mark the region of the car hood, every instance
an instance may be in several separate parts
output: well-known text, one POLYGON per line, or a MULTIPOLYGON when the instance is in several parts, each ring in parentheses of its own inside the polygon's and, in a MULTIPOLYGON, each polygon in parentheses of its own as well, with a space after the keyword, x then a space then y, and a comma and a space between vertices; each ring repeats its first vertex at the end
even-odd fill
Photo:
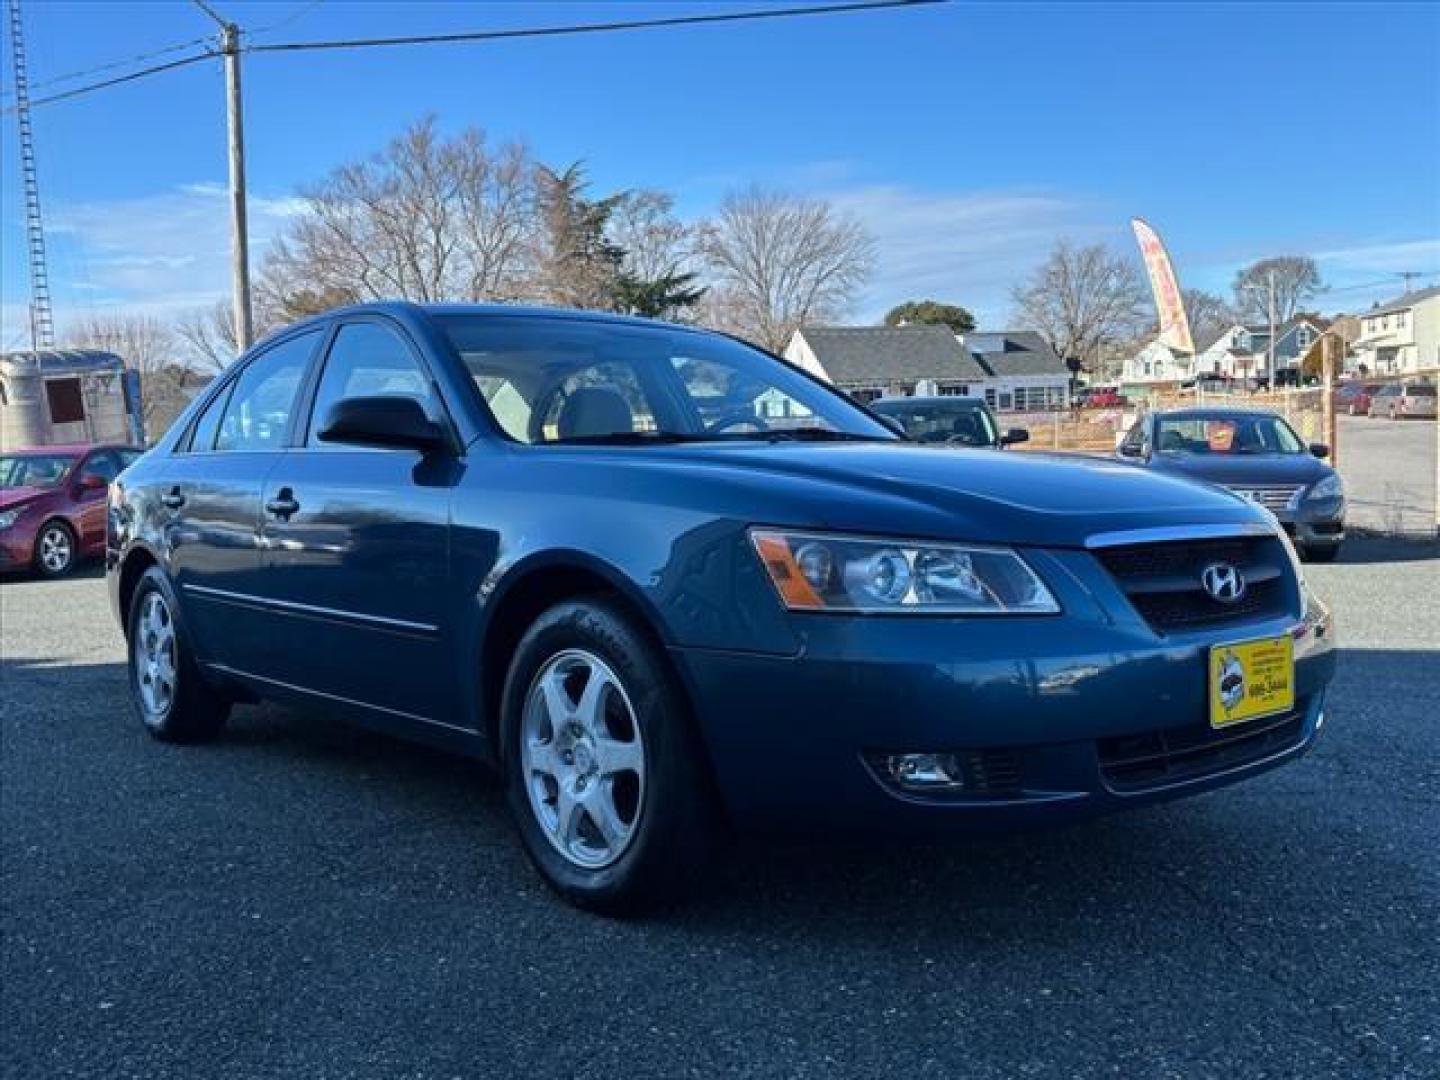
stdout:
POLYGON ((1158 454, 1151 460, 1151 467, 1161 471, 1224 485, 1310 484, 1330 474, 1333 469, 1310 454, 1262 454, 1229 456, 1225 455, 1210 456, 1193 454, 1169 455, 1158 454))
POLYGON ((0 510, 9 510, 32 502, 48 493, 48 489, 28 487, 0 489, 0 510))
MULTIPOLYGON (((648 498, 769 524, 1014 544, 1080 546, 1097 533, 1182 525, 1268 524, 1268 515, 1225 491, 1101 458, 1021 452, 967 453, 906 443, 798 444, 759 445, 747 443, 657 447, 603 452, 587 459, 607 471, 612 489, 618 466, 636 470, 622 488, 645 491, 648 498)), ((564 468, 570 487, 595 484, 564 468)))

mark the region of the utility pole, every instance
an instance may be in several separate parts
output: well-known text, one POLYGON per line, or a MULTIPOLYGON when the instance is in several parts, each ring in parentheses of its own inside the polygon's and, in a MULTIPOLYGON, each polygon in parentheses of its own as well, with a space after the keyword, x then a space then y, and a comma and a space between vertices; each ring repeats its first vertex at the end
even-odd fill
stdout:
POLYGON ((1275 281, 1274 269, 1272 269, 1267 273, 1268 290, 1267 309, 1268 317, 1267 366, 1268 388, 1272 393, 1276 389, 1275 366, 1275 281))
POLYGON ((248 348, 253 338, 253 328, 249 273, 247 212, 240 60, 240 29, 236 24, 223 18, 203 0, 192 1, 219 25, 221 31, 220 50, 224 59, 226 83, 230 205, 231 209, 232 253, 233 320, 237 351, 242 352, 248 348))

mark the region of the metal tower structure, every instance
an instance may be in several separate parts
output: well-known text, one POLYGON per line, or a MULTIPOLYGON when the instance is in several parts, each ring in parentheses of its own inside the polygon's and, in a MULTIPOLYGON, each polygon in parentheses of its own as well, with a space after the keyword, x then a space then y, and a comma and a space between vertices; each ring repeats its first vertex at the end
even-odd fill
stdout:
POLYGON ((12 63, 19 135, 20 160, 25 196, 27 244, 31 291, 30 322, 32 350, 54 348, 54 328, 47 269, 43 224, 34 151, 28 91, 28 77, 23 40, 20 0, 9 0, 12 63))

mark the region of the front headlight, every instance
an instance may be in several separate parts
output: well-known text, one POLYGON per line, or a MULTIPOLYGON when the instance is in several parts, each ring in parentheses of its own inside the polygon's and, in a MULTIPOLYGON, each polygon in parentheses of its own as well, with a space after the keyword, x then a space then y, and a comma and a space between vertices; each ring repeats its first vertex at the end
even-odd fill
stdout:
POLYGON ((901 540, 879 540, 847 536, 754 529, 749 533, 755 550, 785 605, 792 610, 869 613, 1052 614, 1061 610, 1050 592, 1024 560, 1010 549, 901 540))
POLYGON ((1343 487, 1341 479, 1338 473, 1333 473, 1311 486, 1305 497, 1306 501, 1321 501, 1337 499, 1343 495, 1343 487))
POLYGON ((21 509, 0 512, 0 529, 7 529, 13 525, 18 519, 21 513, 21 509))

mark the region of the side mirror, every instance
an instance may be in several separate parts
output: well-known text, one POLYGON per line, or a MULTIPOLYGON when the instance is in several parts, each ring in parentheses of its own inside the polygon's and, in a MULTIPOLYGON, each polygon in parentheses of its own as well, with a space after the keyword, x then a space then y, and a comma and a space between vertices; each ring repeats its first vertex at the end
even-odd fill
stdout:
POLYGON ((78 488, 85 491, 102 490, 108 487, 108 482, 105 477, 95 472, 88 471, 80 474, 76 482, 78 488))
POLYGON ((1029 442, 1030 436, 1028 429, 1020 428, 1010 428, 1000 437, 999 445, 1003 447, 1025 442, 1029 442))
POLYGON ((406 448, 428 453, 441 449, 448 445, 448 439, 441 425, 430 419, 415 399, 403 396, 375 396, 342 399, 331 408, 317 436, 321 441, 359 446, 386 448, 406 448))
POLYGON ((1330 453, 1330 449, 1328 445, 1321 443, 1313 443, 1309 445, 1309 451, 1315 458, 1324 459, 1328 457, 1330 453))

